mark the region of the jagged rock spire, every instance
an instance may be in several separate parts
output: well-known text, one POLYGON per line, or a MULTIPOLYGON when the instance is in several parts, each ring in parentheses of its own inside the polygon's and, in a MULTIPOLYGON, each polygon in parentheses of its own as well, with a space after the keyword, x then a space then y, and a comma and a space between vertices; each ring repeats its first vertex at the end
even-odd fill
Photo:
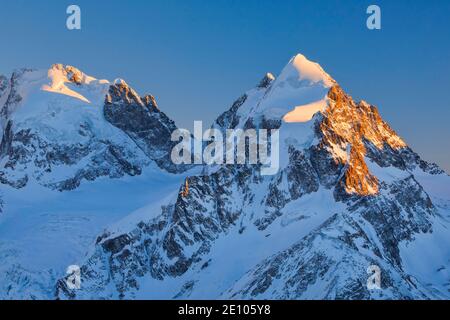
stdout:
POLYGON ((265 88, 269 87, 271 83, 275 80, 275 78, 272 73, 267 73, 263 78, 258 85, 259 88, 265 88))
POLYGON ((189 181, 187 177, 185 180, 185 182, 184 187, 182 191, 180 193, 181 196, 185 198, 186 197, 189 195, 189 181))

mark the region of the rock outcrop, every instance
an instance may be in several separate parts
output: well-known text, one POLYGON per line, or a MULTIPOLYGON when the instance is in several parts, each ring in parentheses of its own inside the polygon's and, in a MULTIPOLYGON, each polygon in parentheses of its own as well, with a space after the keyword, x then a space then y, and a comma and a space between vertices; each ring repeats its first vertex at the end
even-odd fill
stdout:
POLYGON ((127 134, 146 155, 157 163, 159 167, 173 173, 180 172, 186 170, 186 166, 178 166, 173 163, 170 158, 172 148, 177 142, 171 141, 171 135, 177 128, 174 122, 158 109, 154 96, 148 95, 142 98, 121 79, 117 83, 111 86, 105 100, 104 115, 107 121, 127 134))

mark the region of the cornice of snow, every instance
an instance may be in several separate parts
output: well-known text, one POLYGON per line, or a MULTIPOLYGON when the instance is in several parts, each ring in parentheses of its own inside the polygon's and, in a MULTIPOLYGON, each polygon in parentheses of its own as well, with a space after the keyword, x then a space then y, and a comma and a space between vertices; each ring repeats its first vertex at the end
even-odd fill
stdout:
POLYGON ((76 98, 82 101, 88 103, 92 102, 84 96, 78 92, 68 87, 67 84, 84 85, 88 85, 92 84, 97 85, 102 85, 109 84, 109 81, 105 80, 98 80, 95 78, 87 75, 78 69, 72 66, 65 66, 61 64, 54 64, 48 71, 48 77, 50 81, 50 84, 45 84, 40 88, 44 91, 57 93, 76 98))

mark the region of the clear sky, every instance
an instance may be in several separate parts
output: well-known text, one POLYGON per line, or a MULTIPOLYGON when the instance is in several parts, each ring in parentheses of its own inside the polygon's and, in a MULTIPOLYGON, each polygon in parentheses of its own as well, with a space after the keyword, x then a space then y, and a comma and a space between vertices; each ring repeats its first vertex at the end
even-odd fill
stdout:
POLYGON ((160 107, 182 127, 191 128, 194 120, 203 120, 209 125, 217 115, 230 107, 231 103, 245 91, 253 87, 266 72, 279 73, 290 57, 299 52, 316 61, 354 98, 363 99, 378 106, 382 115, 391 125, 424 159, 436 162, 450 173, 450 0, 416 0, 412 1, 352 0, 291 1, 287 0, 162 0, 158 1, 74 0, 18 0, 12 1, 0 0, 0 73, 7 74, 19 67, 47 68, 54 63, 62 63, 76 66, 92 76, 109 79, 123 78, 141 94, 150 93, 156 96, 160 107), (82 12, 82 31, 69 31, 66 27, 66 7, 71 4, 80 5, 82 12), (382 12, 382 30, 372 32, 366 28, 366 8, 371 4, 380 5, 382 12))

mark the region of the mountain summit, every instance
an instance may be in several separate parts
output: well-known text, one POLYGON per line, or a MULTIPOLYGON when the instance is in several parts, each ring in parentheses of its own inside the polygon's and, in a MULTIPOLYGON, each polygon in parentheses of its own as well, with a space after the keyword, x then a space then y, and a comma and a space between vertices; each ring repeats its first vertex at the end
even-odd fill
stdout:
POLYGON ((72 67, 56 65, 46 72, 23 70, 0 80, 2 138, 0 148, 0 182, 4 191, 0 202, 5 220, 0 220, 0 256, 5 258, 0 270, 1 297, 60 299, 418 299, 449 298, 450 256, 446 243, 450 242, 450 178, 435 165, 422 160, 382 118, 376 107, 364 101, 355 101, 318 64, 296 54, 278 76, 267 73, 259 84, 242 95, 214 122, 213 127, 224 132, 229 129, 279 129, 280 169, 274 176, 261 176, 259 165, 226 165, 207 168, 190 168, 174 165, 168 158, 172 146, 169 136, 176 126, 158 107, 153 96, 140 96, 123 80, 109 82, 95 79, 72 67), (75 262, 81 266, 82 288, 74 291, 67 285, 65 269, 75 262), (368 287, 369 270, 378 270, 381 276, 378 290, 368 287), (50 247, 53 255, 47 256, 50 247))
POLYGON ((330 75, 325 72, 319 64, 308 60, 305 56, 301 54, 297 54, 292 58, 282 71, 278 78, 284 81, 291 79, 291 81, 296 80, 310 84, 310 85, 319 83, 326 87, 330 87, 337 83, 330 75))
POLYGON ((2 128, 0 150, 3 164, 0 168, 0 182, 18 188, 23 188, 31 180, 52 189, 63 191, 77 188, 83 180, 91 181, 103 176, 117 178, 126 175, 139 175, 143 168, 154 162, 164 169, 170 171, 182 170, 171 165, 169 156, 171 150, 170 133, 177 128, 173 121, 158 109, 154 97, 150 95, 141 97, 123 81, 112 83, 89 76, 73 66, 56 64, 46 71, 23 70, 14 72, 10 80, 5 82, 0 101, 4 101, 0 107, 1 113, 0 123, 2 128), (145 137, 133 135, 136 130, 146 131, 145 137))

